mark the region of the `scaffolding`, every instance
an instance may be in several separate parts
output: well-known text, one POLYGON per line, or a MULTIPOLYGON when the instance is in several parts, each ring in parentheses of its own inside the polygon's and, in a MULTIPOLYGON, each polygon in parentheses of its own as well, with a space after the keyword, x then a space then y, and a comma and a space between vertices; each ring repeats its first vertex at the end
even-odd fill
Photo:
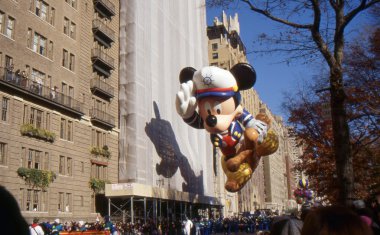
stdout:
POLYGON ((217 218, 223 216, 223 206, 218 198, 201 195, 196 195, 189 193, 163 188, 149 186, 136 183, 121 183, 117 184, 106 184, 106 197, 108 201, 108 213, 112 219, 126 222, 137 223, 147 223, 148 220, 152 220, 156 223, 160 223, 164 219, 171 221, 184 220, 185 217, 192 218, 196 217, 209 218, 217 218))

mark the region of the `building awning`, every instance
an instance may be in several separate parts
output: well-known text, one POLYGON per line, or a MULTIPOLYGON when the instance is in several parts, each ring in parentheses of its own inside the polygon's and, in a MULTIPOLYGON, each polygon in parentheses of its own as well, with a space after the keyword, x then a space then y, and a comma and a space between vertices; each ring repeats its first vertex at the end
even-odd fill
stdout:
POLYGON ((202 195, 179 191, 172 189, 153 187, 149 185, 145 185, 136 183, 119 183, 117 184, 106 184, 105 191, 105 196, 110 198, 121 197, 132 197, 130 196, 139 197, 154 198, 158 199, 179 201, 192 203, 197 204, 204 204, 222 206, 221 202, 218 198, 202 195))

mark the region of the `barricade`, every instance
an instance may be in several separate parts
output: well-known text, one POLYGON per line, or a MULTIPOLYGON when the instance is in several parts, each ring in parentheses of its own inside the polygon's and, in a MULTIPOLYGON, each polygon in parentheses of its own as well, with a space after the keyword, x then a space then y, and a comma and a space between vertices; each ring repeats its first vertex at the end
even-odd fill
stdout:
POLYGON ((67 231, 62 231, 58 234, 61 235, 110 235, 110 231, 98 231, 95 230, 91 231, 82 231, 84 232, 74 231, 69 232, 67 231))

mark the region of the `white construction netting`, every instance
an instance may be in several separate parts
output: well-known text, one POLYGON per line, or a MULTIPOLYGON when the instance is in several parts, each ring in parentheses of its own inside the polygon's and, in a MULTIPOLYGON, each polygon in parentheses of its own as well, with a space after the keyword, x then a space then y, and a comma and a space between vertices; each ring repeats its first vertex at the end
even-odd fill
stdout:
POLYGON ((171 0, 150 1, 132 0, 121 0, 120 5, 120 84, 119 89, 120 111, 120 141, 119 182, 134 182, 207 195, 214 195, 212 155, 212 149, 208 133, 204 130, 196 130, 186 125, 176 112, 175 105, 175 96, 179 88, 178 76, 181 69, 188 66, 198 69, 208 64, 206 25, 206 9, 204 0, 189 0, 185 1, 171 0))

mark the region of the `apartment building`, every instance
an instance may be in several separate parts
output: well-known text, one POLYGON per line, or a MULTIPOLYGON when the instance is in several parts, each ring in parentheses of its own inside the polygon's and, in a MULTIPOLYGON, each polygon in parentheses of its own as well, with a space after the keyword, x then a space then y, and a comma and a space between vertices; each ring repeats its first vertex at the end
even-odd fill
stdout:
POLYGON ((287 137, 284 133, 285 127, 281 116, 274 115, 266 105, 262 103, 260 110, 261 113, 265 113, 271 120, 271 127, 277 134, 279 141, 279 146, 277 151, 269 156, 263 157, 264 173, 265 197, 265 208, 270 209, 274 211, 277 210, 280 212, 286 210, 286 203, 288 199, 288 192, 286 165, 286 154, 285 154, 287 137))
POLYGON ((66 221, 76 219, 95 221, 97 215, 106 213, 106 199, 104 195, 104 183, 118 180, 118 85, 118 53, 119 5, 117 0, 67 0, 63 1, 41 0, 2 0, 0 6, 0 101, 2 105, 2 111, 0 123, 0 184, 6 187, 18 201, 22 213, 29 222, 35 217, 50 221, 56 218, 66 221))

